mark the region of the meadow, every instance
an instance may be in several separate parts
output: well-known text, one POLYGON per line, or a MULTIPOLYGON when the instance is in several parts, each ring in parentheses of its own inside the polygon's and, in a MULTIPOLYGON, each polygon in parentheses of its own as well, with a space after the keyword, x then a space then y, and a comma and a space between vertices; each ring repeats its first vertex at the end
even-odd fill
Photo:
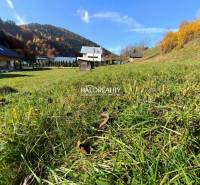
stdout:
POLYGON ((56 69, 40 71, 19 72, 0 74, 0 88, 11 87, 17 91, 13 93, 6 90, 1 92, 0 99, 7 103, 0 105, 0 185, 12 185, 19 184, 25 180, 34 180, 33 184, 63 185, 114 185, 144 185, 166 185, 170 184, 177 185, 197 185, 200 181, 200 128, 200 61, 189 57, 184 60, 177 54, 175 58, 171 59, 171 55, 164 56, 157 59, 152 59, 156 54, 156 50, 147 55, 145 60, 153 60, 149 62, 145 61, 124 65, 100 67, 90 72, 81 72, 77 69, 56 69), (112 87, 121 87, 120 96, 81 96, 80 89, 88 85, 112 87), (107 109, 110 117, 107 128, 103 131, 98 130, 101 121, 100 115, 103 109, 107 109), (80 150, 75 146, 79 143, 92 149, 87 153, 80 150))

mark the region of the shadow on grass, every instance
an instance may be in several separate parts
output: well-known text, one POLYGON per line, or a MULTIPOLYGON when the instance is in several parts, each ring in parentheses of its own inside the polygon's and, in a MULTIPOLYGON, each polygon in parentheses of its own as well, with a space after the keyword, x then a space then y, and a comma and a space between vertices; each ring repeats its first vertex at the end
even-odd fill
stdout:
POLYGON ((26 69, 22 69, 22 71, 42 71, 53 70, 50 68, 33 68, 35 69, 31 68, 24 68, 26 69))
POLYGON ((6 94, 17 93, 18 91, 18 90, 8 86, 3 86, 5 87, 0 87, 0 94, 6 94))
POLYGON ((6 78, 10 78, 23 77, 31 77, 31 75, 15 74, 7 73, 3 73, 1 74, 0 72, 0 79, 6 78))

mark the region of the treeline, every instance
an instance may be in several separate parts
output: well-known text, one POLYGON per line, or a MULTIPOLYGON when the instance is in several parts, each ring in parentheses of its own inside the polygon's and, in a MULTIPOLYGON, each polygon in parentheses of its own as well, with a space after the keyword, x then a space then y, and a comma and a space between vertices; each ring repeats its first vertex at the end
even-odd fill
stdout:
POLYGON ((193 40, 200 38, 200 19, 197 19, 197 20, 193 22, 189 22, 187 21, 182 23, 178 31, 176 32, 168 32, 163 40, 160 44, 160 49, 163 54, 168 53, 175 49, 184 47, 184 45, 193 40))
POLYGON ((26 69, 27 67, 31 68, 29 67, 34 68, 38 68, 53 67, 78 67, 78 65, 77 61, 71 62, 66 62, 62 61, 58 62, 53 61, 43 62, 38 62, 34 61, 29 63, 24 63, 22 64, 22 68, 26 69))

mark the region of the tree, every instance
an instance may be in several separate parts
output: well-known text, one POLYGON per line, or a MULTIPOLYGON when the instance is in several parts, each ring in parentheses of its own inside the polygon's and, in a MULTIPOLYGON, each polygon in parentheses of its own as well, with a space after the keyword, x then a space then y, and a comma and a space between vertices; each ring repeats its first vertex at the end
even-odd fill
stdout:
POLYGON ((160 45, 161 52, 164 53, 168 53, 174 49, 178 46, 178 34, 173 32, 168 32, 163 40, 160 45))
POLYGON ((16 35, 16 39, 21 40, 19 41, 23 41, 23 38, 21 34, 17 33, 16 35))
POLYGON ((51 48, 53 49, 48 49, 47 54, 48 58, 55 58, 53 57, 57 56, 58 53, 55 48, 51 48))
POLYGON ((172 51, 173 49, 180 48, 184 47, 184 45, 191 41, 195 39, 200 38, 200 19, 195 20, 197 21, 192 22, 184 21, 180 26, 179 30, 176 32, 168 32, 161 43, 160 44, 160 49, 162 53, 167 53, 172 51))

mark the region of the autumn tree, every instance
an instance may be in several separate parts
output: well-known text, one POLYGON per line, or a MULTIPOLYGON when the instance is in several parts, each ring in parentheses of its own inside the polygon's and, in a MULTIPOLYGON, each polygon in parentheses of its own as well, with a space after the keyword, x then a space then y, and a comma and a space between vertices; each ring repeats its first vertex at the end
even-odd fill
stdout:
POLYGON ((167 53, 171 51, 178 46, 178 37, 177 33, 172 32, 168 32, 163 40, 160 45, 161 52, 163 53, 167 53))
POLYGON ((180 26, 179 30, 176 32, 168 32, 161 43, 160 44, 160 49, 162 53, 167 53, 172 51, 173 49, 180 48, 184 47, 184 45, 193 40, 196 39, 200 38, 200 19, 195 20, 197 21, 192 22, 184 21, 180 26))
POLYGON ((51 48, 53 49, 48 49, 48 50, 47 54, 48 58, 53 58, 58 55, 58 53, 55 48, 51 48))

